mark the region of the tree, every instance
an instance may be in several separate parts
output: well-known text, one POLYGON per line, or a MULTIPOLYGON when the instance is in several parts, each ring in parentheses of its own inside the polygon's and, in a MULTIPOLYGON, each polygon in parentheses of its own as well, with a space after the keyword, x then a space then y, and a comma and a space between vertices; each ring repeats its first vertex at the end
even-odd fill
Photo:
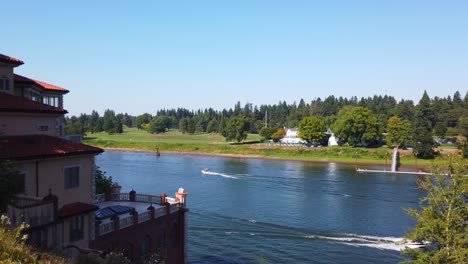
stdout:
POLYGON ((246 139, 247 137, 250 126, 250 123, 248 118, 233 116, 235 117, 231 117, 227 123, 226 127, 224 130, 222 135, 225 137, 226 141, 230 141, 234 140, 238 142, 238 143, 246 139))
POLYGON ((106 172, 105 171, 101 171, 99 166, 96 166, 95 173, 95 182, 96 194, 101 194, 111 189, 113 182, 112 177, 110 176, 106 176, 106 172))
POLYGON ((89 117, 88 122, 88 126, 89 130, 92 134, 99 131, 98 130, 99 115, 97 111, 93 110, 90 116, 89 117))
POLYGON ((115 113, 113 110, 106 109, 104 113, 103 120, 103 129, 108 133, 115 133, 115 126, 116 122, 115 113))
POLYGON ((272 139, 274 142, 278 142, 280 139, 284 138, 284 137, 286 134, 286 132, 284 128, 278 128, 274 134, 272 135, 272 139))
POLYGON ((434 158, 435 154, 433 148, 434 144, 432 136, 432 130, 434 123, 435 119, 434 114, 431 107, 429 95, 425 91, 416 109, 414 123, 413 136, 414 144, 415 142, 414 151, 415 155, 419 158, 426 158, 424 159, 434 158))
POLYGON ((435 172, 435 176, 428 176, 418 180, 418 187, 426 191, 427 195, 420 200, 420 209, 406 209, 409 215, 417 221, 415 228, 409 233, 408 238, 413 240, 420 241, 429 242, 431 245, 429 249, 424 251, 411 249, 405 249, 404 254, 409 254, 416 263, 465 263, 468 258, 468 207, 467 203, 468 193, 468 177, 465 176, 468 172, 468 159, 456 158, 447 162, 445 171, 441 168, 436 168, 435 172))
POLYGON ((340 138, 340 142, 347 142, 350 144, 355 145, 359 143, 368 144, 372 144, 380 138, 379 128, 379 124, 376 117, 372 113, 370 110, 364 107, 359 107, 347 106, 342 108, 338 114, 336 122, 334 123, 333 130, 338 137, 340 138))
POLYGON ((324 121, 320 118, 316 116, 311 116, 313 117, 306 117, 299 122, 299 128, 298 126, 299 131, 298 136, 303 139, 308 141, 309 142, 322 142, 324 139, 326 135, 325 134, 326 129, 324 121))
POLYGON ((268 140, 272 139, 272 135, 277 131, 277 129, 269 127, 263 127, 260 131, 259 135, 268 140))
POLYGON ((11 162, 7 160, 0 160, 0 213, 6 211, 8 204, 15 194, 19 192, 23 188, 21 182, 20 182, 18 173, 15 171, 11 162))
POLYGON ((411 125, 409 121, 400 118, 396 116, 389 117, 387 124, 387 132, 386 141, 388 146, 391 147, 397 146, 399 147, 408 145, 411 141, 411 125))
POLYGON ((150 123, 149 132, 153 134, 154 133, 164 133, 171 125, 171 120, 169 117, 165 116, 160 116, 155 119, 151 120, 150 123))

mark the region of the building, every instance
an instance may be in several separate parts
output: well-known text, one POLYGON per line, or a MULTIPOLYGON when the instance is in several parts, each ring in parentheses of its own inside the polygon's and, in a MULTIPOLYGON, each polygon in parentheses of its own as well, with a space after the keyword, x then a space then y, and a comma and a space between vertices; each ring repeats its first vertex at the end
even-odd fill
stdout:
POLYGON ((10 160, 17 172, 17 181, 22 188, 8 206, 7 214, 14 225, 26 223, 30 226, 25 230, 29 235, 29 242, 44 247, 61 251, 71 256, 95 250, 99 252, 122 251, 135 263, 141 262, 143 255, 156 252, 165 259, 167 263, 183 263, 187 261, 186 253, 187 217, 188 211, 185 207, 187 193, 182 189, 178 190, 174 199, 163 194, 158 196, 138 194, 134 191, 127 193, 121 193, 118 187, 113 188, 114 192, 103 194, 95 194, 95 156, 103 152, 102 149, 67 140, 63 133, 65 121, 64 116, 67 112, 63 107, 63 96, 70 91, 63 88, 16 74, 13 69, 25 63, 21 60, 0 54, 0 160, 10 160))
POLYGON ((284 129, 286 133, 285 136, 279 141, 283 144, 304 144, 307 142, 298 137, 298 129, 296 128, 284 128, 284 129))

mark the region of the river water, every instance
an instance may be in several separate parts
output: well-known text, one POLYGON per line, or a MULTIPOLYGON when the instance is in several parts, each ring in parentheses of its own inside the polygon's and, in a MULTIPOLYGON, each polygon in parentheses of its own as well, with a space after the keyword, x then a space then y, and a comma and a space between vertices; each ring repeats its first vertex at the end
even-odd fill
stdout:
POLYGON ((262 258, 267 263, 395 263, 406 259, 400 255, 401 246, 395 244, 415 223, 401 208, 417 207, 418 199, 424 194, 417 188, 415 175, 355 174, 354 166, 331 163, 320 163, 258 159, 164 154, 158 157, 152 153, 107 151, 96 158, 97 165, 122 186, 125 193, 133 189, 139 193, 159 195, 164 192, 173 197, 176 190, 181 186, 188 192, 187 205, 189 209, 188 255, 189 263, 259 263, 262 258), (207 167, 216 175, 204 175, 200 172, 207 167))

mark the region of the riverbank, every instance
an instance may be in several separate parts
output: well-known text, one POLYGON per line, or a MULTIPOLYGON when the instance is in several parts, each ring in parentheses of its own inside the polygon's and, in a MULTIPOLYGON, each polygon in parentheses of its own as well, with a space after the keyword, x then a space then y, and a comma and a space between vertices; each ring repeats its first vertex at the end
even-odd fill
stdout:
MULTIPOLYGON (((386 147, 374 148, 355 148, 348 146, 339 146, 314 148, 303 146, 282 146, 259 143, 261 137, 251 133, 243 144, 231 144, 227 142, 218 134, 198 134, 192 135, 180 133, 174 130, 161 134, 149 134, 146 131, 126 128, 123 134, 108 135, 107 133, 97 133, 85 138, 83 143, 110 150, 154 152, 180 154, 202 155, 253 158, 259 158, 289 160, 295 160, 315 162, 331 162, 345 164, 354 164, 356 163, 364 165, 385 165, 390 166, 392 149, 386 147)), ((435 162, 432 160, 416 160, 410 151, 400 150, 400 163, 402 168, 411 168, 415 170, 424 169, 429 167, 435 162)))

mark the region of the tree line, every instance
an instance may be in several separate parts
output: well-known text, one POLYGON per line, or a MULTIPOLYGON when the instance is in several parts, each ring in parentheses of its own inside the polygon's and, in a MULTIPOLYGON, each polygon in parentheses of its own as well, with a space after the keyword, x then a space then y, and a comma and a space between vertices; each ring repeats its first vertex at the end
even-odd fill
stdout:
POLYGON ((413 146, 418 157, 425 158, 433 157, 433 135, 440 138, 462 136, 461 141, 465 142, 468 135, 468 92, 462 97, 458 91, 452 96, 430 98, 426 91, 416 105, 411 99, 398 101, 392 96, 355 97, 348 98, 329 96, 324 99, 318 98, 308 102, 303 99, 291 104, 281 101, 276 104, 255 106, 249 102, 243 105, 238 101, 233 108, 218 110, 212 108, 193 110, 182 108, 157 110, 154 115, 147 113, 136 116, 121 113, 117 114, 108 108, 101 117, 98 112, 93 110, 91 114, 67 117, 66 134, 80 134, 101 132, 114 133, 122 133, 123 125, 145 130, 151 133, 163 133, 170 129, 178 129, 183 133, 191 134, 200 133, 220 133, 228 140, 240 142, 246 138, 248 133, 258 133, 266 139, 278 139, 284 136, 284 127, 298 127, 300 136, 310 142, 324 140, 324 131, 330 127, 340 139, 341 144, 373 146, 381 143, 384 138, 389 146, 413 146))

